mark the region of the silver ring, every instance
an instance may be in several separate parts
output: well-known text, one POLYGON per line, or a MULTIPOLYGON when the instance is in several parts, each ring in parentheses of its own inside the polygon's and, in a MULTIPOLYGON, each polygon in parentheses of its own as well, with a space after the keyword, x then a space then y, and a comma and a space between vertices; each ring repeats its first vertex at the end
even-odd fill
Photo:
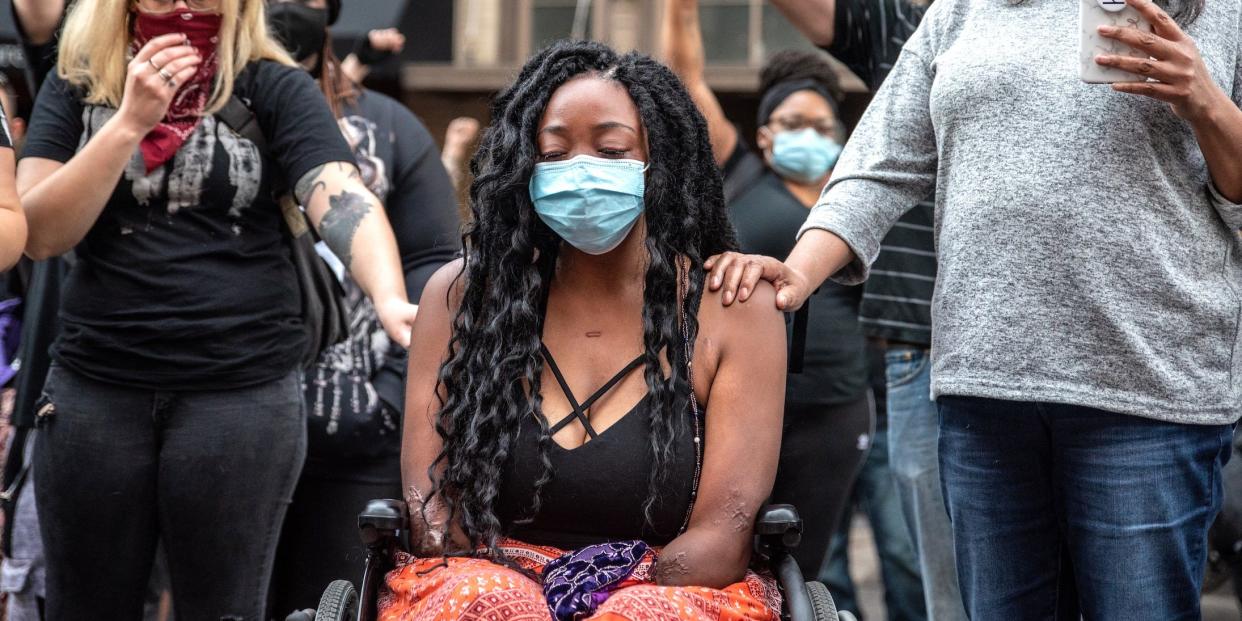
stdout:
POLYGON ((165 69, 159 69, 158 73, 161 78, 167 83, 171 85, 175 83, 174 76, 165 69))
POLYGON ((154 59, 149 59, 148 62, 152 68, 156 70, 157 72, 162 70, 162 68, 155 64, 153 60, 154 59))

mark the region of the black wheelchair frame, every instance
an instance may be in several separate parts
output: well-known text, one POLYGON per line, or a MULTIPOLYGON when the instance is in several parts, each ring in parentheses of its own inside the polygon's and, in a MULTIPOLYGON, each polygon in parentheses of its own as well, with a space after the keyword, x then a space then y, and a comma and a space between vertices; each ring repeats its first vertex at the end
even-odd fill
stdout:
MULTIPOLYGON (((348 580, 337 580, 327 587, 315 611, 302 611, 289 616, 286 621, 372 621, 376 619, 380 580, 392 568, 393 558, 397 550, 408 549, 403 540, 409 530, 405 504, 396 500, 372 500, 359 516, 358 521, 362 542, 366 548, 365 569, 358 589, 348 580)), ((791 553, 800 543, 804 523, 792 505, 769 505, 762 510, 756 521, 754 532, 754 552, 759 565, 767 567, 776 577, 783 598, 782 621, 853 621, 853 616, 846 612, 838 614, 831 596, 823 584, 816 581, 807 582, 791 553)))

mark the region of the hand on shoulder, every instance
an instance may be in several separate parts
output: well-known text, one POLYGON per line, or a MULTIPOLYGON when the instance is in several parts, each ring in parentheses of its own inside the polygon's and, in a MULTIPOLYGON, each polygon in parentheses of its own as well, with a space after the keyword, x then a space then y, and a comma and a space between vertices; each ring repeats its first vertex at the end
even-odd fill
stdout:
POLYGON ((729 351, 744 351, 762 358, 779 357, 783 359, 786 347, 785 319, 782 312, 776 307, 776 289, 770 282, 760 281, 755 284, 748 303, 724 305, 722 296, 726 295, 724 288, 713 291, 705 290, 700 308, 701 325, 714 342, 719 343, 722 354, 727 355, 729 351))

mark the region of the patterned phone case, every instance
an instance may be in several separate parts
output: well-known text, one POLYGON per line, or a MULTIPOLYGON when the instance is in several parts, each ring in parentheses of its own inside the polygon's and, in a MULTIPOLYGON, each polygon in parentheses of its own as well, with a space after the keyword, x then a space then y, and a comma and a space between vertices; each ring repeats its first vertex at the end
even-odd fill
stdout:
POLYGON ((1123 55, 1139 58, 1148 58, 1146 54, 1112 39, 1104 38, 1096 31, 1100 25, 1110 25, 1125 28, 1139 29, 1150 33, 1150 24, 1134 9, 1124 4, 1124 0, 1080 0, 1080 77, 1086 83, 1138 82, 1146 80, 1141 76, 1096 64, 1095 58, 1100 55, 1123 55))

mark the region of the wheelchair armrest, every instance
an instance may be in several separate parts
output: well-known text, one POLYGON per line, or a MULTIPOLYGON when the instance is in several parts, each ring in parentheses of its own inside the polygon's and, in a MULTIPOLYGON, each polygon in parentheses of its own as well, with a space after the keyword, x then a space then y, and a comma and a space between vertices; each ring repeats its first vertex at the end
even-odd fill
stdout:
POLYGON ((370 500, 358 517, 361 540, 367 548, 367 552, 362 580, 359 586, 359 602, 358 619, 375 619, 375 604, 382 576, 391 568, 393 555, 396 550, 409 547, 401 540, 408 536, 408 517, 406 504, 400 500, 388 499, 370 500))
POLYGON ((399 531, 405 530, 408 526, 407 510, 405 504, 399 500, 387 499, 371 500, 358 516, 358 524, 363 543, 369 546, 377 543, 384 539, 395 537, 399 531))
POLYGON ((781 553, 794 549, 799 545, 803 528, 803 522, 794 506, 786 504, 767 505, 760 511, 754 528, 756 539, 756 552, 768 558, 776 558, 781 553))

